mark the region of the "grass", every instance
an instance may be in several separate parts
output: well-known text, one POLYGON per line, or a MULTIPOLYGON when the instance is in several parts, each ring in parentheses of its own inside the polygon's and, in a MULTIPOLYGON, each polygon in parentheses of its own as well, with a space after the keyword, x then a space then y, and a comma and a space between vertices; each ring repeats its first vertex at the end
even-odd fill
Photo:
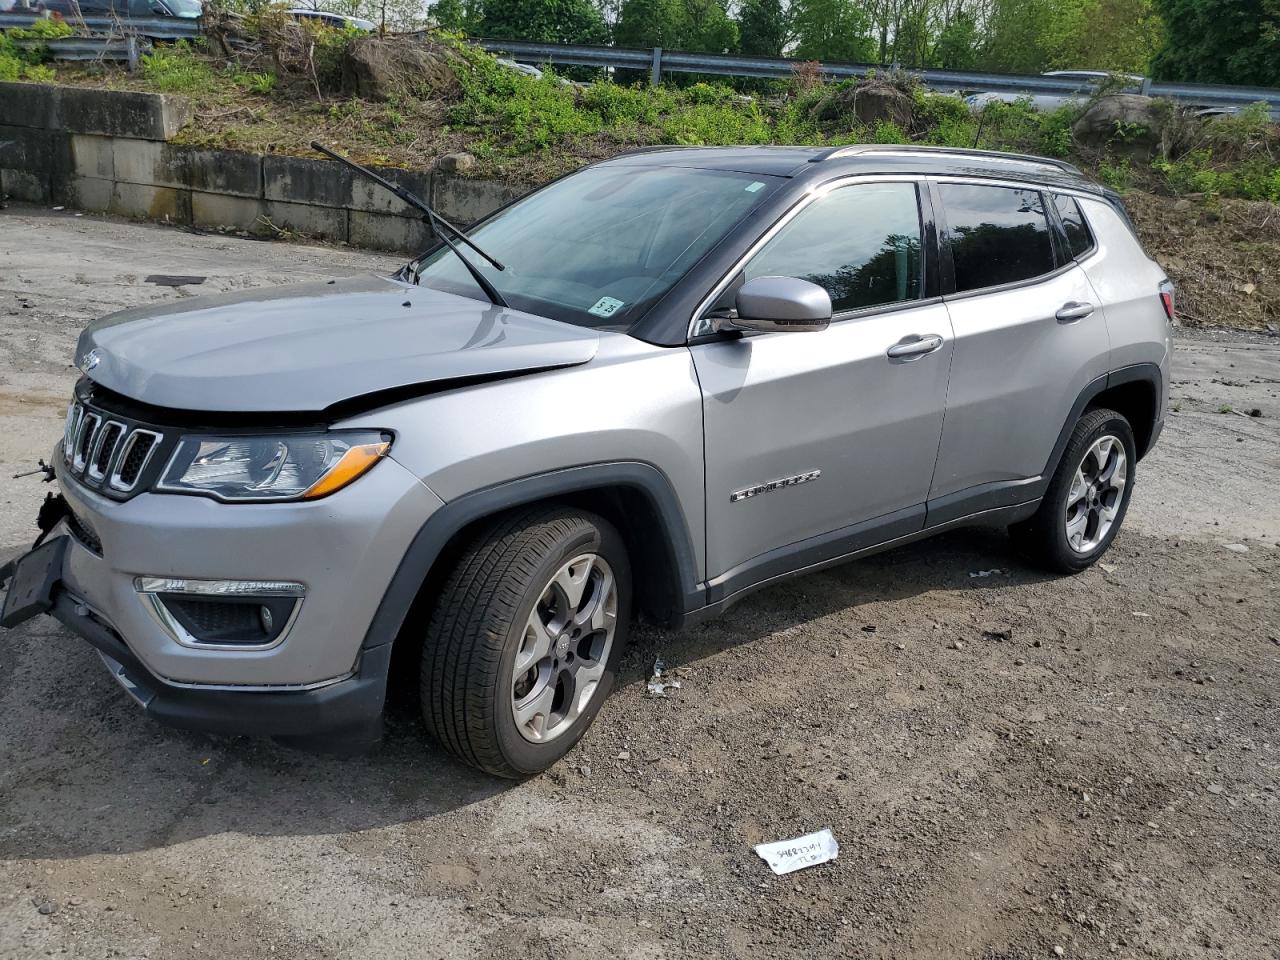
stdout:
MULTIPOLYGON (((58 77, 187 95, 197 103, 198 121, 180 137, 189 142, 251 150, 306 153, 309 140, 319 137, 342 145, 354 157, 373 162, 424 166, 443 153, 466 149, 481 161, 476 173, 539 181, 627 148, 650 145, 789 144, 824 146, 858 142, 927 144, 1012 151, 1078 159, 1070 130, 1080 108, 1067 106, 1051 113, 1036 112, 1028 101, 990 103, 978 118, 959 97, 928 92, 904 72, 890 72, 880 78, 911 96, 914 110, 909 128, 883 120, 867 126, 831 108, 852 83, 824 84, 800 70, 792 81, 755 82, 750 97, 720 83, 685 82, 655 87, 603 81, 572 85, 548 69, 540 78, 506 69, 487 54, 447 35, 435 38, 451 50, 460 87, 446 95, 425 88, 380 104, 354 99, 340 93, 338 63, 353 34, 319 29, 314 47, 315 77, 218 61, 186 42, 160 47, 145 55, 138 78, 98 67, 57 66, 58 77)), ((1253 112, 1191 127, 1199 138, 1168 160, 1135 163, 1120 155, 1082 158, 1105 183, 1122 192, 1141 185, 1169 192, 1280 201, 1280 134, 1264 112, 1253 112)), ((50 80, 49 69, 0 35, 0 78, 50 80)))
POLYGON ((204 58, 197 56, 186 41, 179 41, 176 45, 169 47, 158 46, 141 58, 141 71, 143 78, 159 91, 177 93, 192 93, 211 87, 215 82, 215 70, 204 58))

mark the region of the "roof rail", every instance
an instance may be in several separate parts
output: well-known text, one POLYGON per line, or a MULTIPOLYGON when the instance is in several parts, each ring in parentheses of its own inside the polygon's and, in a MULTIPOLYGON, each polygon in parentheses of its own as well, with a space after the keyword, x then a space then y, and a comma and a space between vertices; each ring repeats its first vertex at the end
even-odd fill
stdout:
POLYGON ((905 144, 854 144, 830 148, 814 157, 808 162, 820 162, 828 159, 872 153, 891 154, 915 154, 919 153, 975 157, 992 160, 1012 160, 1054 167, 1068 173, 1081 175, 1079 168, 1069 162, 1057 159, 1026 154, 1006 153, 997 151, 929 145, 905 144))

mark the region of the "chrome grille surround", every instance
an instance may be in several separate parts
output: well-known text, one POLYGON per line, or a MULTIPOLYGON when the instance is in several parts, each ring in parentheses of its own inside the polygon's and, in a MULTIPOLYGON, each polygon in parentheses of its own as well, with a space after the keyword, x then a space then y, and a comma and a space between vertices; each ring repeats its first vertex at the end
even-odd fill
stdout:
POLYGON ((64 429, 63 448, 64 469, 61 473, 114 499, 126 499, 135 492, 163 447, 167 446, 164 434, 152 427, 130 422, 130 418, 92 405, 84 396, 77 395, 69 408, 64 429))
POLYGON ((139 479, 163 439, 162 435, 154 431, 143 428, 136 428, 128 435, 120 449, 110 476, 109 485, 112 489, 125 493, 132 491, 137 485, 139 479), (130 460, 136 449, 141 449, 141 443, 149 443, 142 456, 141 463, 136 466, 130 465, 130 460))
POLYGON ((115 420, 104 421, 93 439, 91 453, 87 461, 88 476, 95 481, 101 481, 106 475, 107 468, 113 461, 125 434, 125 424, 115 420))

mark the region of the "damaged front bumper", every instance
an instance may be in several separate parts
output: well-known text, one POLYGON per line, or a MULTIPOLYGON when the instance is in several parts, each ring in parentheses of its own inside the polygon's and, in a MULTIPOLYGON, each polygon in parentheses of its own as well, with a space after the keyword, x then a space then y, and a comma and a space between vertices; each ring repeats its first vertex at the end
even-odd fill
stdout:
POLYGON ((212 733, 263 736, 315 749, 350 753, 379 739, 393 636, 371 636, 371 624, 388 585, 420 523, 441 501, 398 463, 388 460, 354 486, 316 503, 225 505, 200 497, 142 494, 124 503, 111 501, 60 475, 65 506, 55 518, 46 504, 47 532, 43 559, 19 565, 5 598, 12 625, 47 612, 95 647, 115 679, 146 712, 165 724, 212 733), (283 625, 266 644, 239 644, 190 635, 156 615, 157 590, 179 590, 244 577, 254 585, 297 588, 292 615, 276 618, 283 625), (9 600, 20 580, 28 597, 9 600))

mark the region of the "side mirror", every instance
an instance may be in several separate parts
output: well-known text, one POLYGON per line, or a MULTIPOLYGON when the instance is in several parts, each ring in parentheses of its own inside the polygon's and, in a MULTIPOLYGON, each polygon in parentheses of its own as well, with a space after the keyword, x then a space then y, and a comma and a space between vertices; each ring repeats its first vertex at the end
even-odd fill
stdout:
POLYGON ((735 304, 737 317, 723 324, 721 328, 767 332, 792 332, 821 331, 829 326, 833 311, 830 296, 824 288, 808 281, 792 277, 764 276, 749 280, 738 291, 735 304))

